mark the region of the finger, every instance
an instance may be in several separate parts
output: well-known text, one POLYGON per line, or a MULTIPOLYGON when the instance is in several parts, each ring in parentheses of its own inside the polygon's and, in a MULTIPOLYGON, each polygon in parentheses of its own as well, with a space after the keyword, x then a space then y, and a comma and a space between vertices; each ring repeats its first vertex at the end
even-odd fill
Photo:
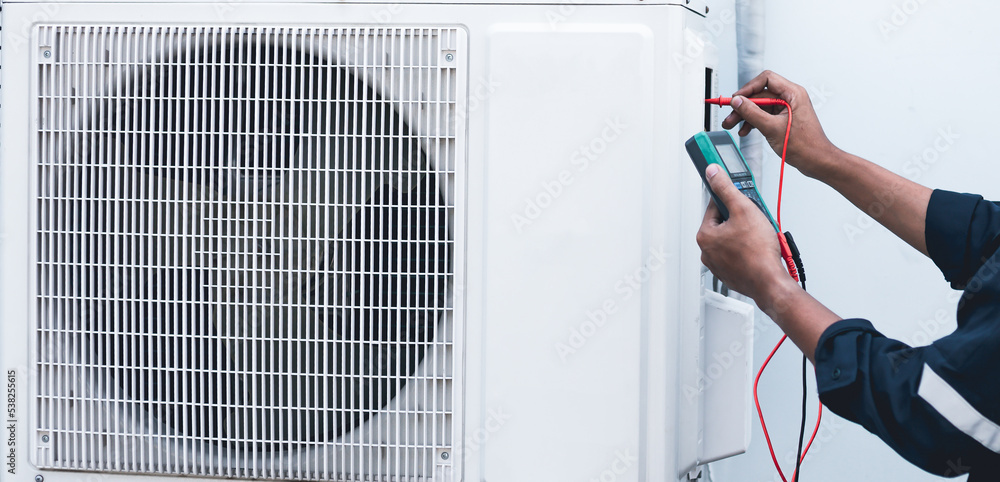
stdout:
MULTIPOLYGON (((785 107, 782 105, 775 105, 759 106, 763 111, 769 113, 773 114, 777 114, 784 111, 785 107)), ((782 97, 774 94, 770 92, 765 91, 748 97, 754 99, 760 99, 764 98, 769 99, 782 99, 782 97)))
POLYGON ((745 122, 741 127, 738 133, 739 137, 744 137, 754 130, 754 127, 749 123, 745 122))
POLYGON ((740 192, 732 182, 727 173, 718 164, 710 164, 706 170, 706 177, 712 190, 715 194, 728 209, 731 214, 736 211, 745 209, 750 200, 740 192))
MULTIPOLYGON (((723 120, 722 125, 723 129, 731 129, 744 120, 739 113, 734 110, 723 120)), ((762 106, 761 109, 768 113, 777 114, 783 111, 786 107, 779 105, 772 106, 762 106)), ((768 98, 770 99, 779 98, 778 96, 768 92, 764 92, 752 96, 752 98, 768 98)))
POLYGON ((723 218, 721 212, 718 207, 714 201, 710 199, 710 201, 705 213, 702 224, 702 226, 717 226, 723 222, 723 218))
MULTIPOLYGON (((780 96, 770 91, 764 91, 747 96, 747 97, 758 98, 767 98, 774 99, 781 98, 780 96)), ((743 95, 741 94, 733 94, 736 95, 743 95)))
POLYGON ((773 114, 766 112, 759 106, 744 97, 738 96, 733 98, 731 105, 734 111, 748 123, 764 132, 774 132, 784 127, 785 123, 782 119, 773 114))
POLYGON ((710 270, 714 275, 715 271, 713 269, 714 264, 709 256, 703 251, 702 253, 701 260, 702 264, 710 270))
POLYGON ((723 129, 727 130, 731 129, 744 120, 734 110, 723 120, 722 125, 723 129))
POLYGON ((773 72, 766 70, 750 81, 735 93, 734 96, 754 96, 763 92, 768 91, 783 97, 787 94, 790 94, 796 84, 773 72))

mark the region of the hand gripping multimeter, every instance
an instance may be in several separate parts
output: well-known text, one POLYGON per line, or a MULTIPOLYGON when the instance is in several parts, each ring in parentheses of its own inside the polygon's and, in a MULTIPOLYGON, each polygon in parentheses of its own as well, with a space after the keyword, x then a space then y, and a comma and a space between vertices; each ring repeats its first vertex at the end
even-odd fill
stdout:
POLYGON ((709 164, 717 164, 727 171, 730 178, 737 188, 760 208, 777 232, 778 226, 765 204, 756 186, 755 180, 751 171, 730 133, 726 131, 698 132, 685 143, 685 147, 710 193, 723 218, 729 219, 729 210, 712 190, 706 177, 706 170, 709 164))

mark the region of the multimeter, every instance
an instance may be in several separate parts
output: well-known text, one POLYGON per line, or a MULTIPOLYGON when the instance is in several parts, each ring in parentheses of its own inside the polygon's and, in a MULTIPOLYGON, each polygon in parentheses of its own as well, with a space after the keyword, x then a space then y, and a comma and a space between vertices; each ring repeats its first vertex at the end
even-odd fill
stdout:
POLYGON ((698 132, 685 143, 687 151, 710 193, 723 218, 728 219, 730 214, 727 208, 712 190, 706 177, 706 170, 709 164, 716 164, 725 169, 735 186, 755 204, 763 212, 777 232, 778 226, 764 202, 757 188, 754 177, 746 161, 730 133, 726 131, 698 132))

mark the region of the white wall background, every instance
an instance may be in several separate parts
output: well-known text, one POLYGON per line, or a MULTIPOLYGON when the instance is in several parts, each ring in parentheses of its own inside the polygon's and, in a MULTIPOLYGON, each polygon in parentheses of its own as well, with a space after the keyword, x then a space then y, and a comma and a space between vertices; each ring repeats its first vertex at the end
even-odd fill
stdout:
MULTIPOLYGON (((990 105, 1000 101, 992 92, 1000 75, 1000 32, 996 28, 1000 2, 982 0, 955 4, 941 0, 870 0, 866 2, 805 2, 798 0, 753 0, 767 3, 766 66, 809 89, 829 138, 841 147, 928 186, 982 194, 989 199, 1000 199, 1000 166, 994 132, 996 115, 990 105), (941 152, 933 148, 942 131, 959 136, 941 152)), ((955 329, 955 297, 933 264, 852 206, 831 189, 792 170, 786 176, 783 222, 802 248, 811 293, 843 317, 866 317, 888 336, 922 345, 955 329)), ((941 481, 910 465, 867 431, 827 412, 818 438, 803 469, 802 481, 941 481)), ((791 468, 797 435, 800 400, 800 354, 791 344, 775 358, 761 382, 761 399, 780 460, 791 468)), ((755 420, 752 447, 747 454, 711 465, 712 481, 778 481, 758 424, 755 420)), ((730 32, 718 38, 722 67, 731 68, 722 79, 723 95, 735 91, 735 55, 730 32)), ((755 363, 759 365, 781 333, 770 322, 756 345, 755 363)), ((764 179, 773 202, 778 157, 768 153, 764 179)), ((733 6, 732 0, 712 0, 714 16, 733 6)), ((812 376, 809 391, 816 394, 812 376)))

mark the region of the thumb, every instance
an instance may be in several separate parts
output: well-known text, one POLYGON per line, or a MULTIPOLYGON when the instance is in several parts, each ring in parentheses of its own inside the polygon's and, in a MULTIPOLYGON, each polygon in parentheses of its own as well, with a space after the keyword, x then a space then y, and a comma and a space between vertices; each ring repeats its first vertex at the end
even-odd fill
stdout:
POLYGON ((759 130, 763 133, 768 134, 772 132, 776 129, 784 127, 784 122, 776 118, 776 116, 766 112, 759 106, 745 97, 741 96, 734 96, 730 104, 734 111, 744 119, 748 123, 759 130))
POLYGON ((746 200, 733 183, 725 170, 718 165, 713 163, 706 168, 706 177, 712 190, 726 206, 730 212, 743 201, 746 200))

